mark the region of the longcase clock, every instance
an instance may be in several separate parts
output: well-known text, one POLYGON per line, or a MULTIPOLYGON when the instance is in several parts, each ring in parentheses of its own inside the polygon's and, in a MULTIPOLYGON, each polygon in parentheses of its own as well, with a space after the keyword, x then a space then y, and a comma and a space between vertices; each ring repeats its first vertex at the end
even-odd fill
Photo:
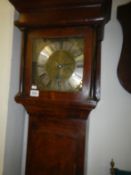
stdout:
POLYGON ((29 127, 27 153, 26 170, 26 175, 84 175, 85 145, 85 139, 88 135, 87 131, 86 124, 90 111, 95 108, 100 96, 100 62, 101 42, 103 38, 103 31, 105 23, 110 19, 111 0, 65 0, 61 1, 57 0, 53 0, 49 1, 45 0, 39 0, 35 1, 31 0, 10 0, 10 1, 20 13, 18 20, 15 21, 16 26, 19 27, 22 32, 22 46, 20 87, 15 99, 24 106, 29 115, 29 127))

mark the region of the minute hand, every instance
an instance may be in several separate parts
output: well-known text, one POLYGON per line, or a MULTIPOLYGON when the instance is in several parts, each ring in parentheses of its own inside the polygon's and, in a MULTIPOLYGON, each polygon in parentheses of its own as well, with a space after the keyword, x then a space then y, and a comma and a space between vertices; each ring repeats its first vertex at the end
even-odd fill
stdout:
POLYGON ((64 67, 73 65, 73 63, 69 63, 65 64, 60 64, 61 67, 64 67))

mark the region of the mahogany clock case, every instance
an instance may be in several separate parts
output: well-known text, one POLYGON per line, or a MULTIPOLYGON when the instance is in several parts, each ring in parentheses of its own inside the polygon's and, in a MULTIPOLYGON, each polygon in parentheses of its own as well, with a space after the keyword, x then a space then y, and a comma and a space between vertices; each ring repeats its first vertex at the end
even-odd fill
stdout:
POLYGON ((57 0, 53 0, 49 1, 45 0, 36 0, 38 1, 30 0, 9 0, 20 13, 19 20, 16 21, 17 26, 21 27, 36 27, 59 26, 79 26, 91 24, 97 24, 104 25, 110 18, 111 4, 112 0, 61 0, 63 1, 57 0))
POLYGON ((44 0, 9 0, 20 13, 19 18, 15 22, 22 32, 22 46, 20 88, 15 100, 24 106, 29 115, 29 127, 27 153, 26 175, 84 175, 85 147, 86 129, 86 120, 88 117, 90 112, 96 105, 100 97, 100 71, 101 49, 101 42, 103 38, 104 25, 110 19, 111 0, 50 0, 52 1, 44 0), (43 39, 48 38, 57 38, 60 42, 59 38, 69 37, 67 38, 79 37, 83 38, 84 43, 83 56, 84 54, 82 84, 82 89, 76 92, 72 91, 71 92, 65 91, 55 91, 54 89, 45 91, 36 86, 38 91, 37 97, 32 96, 30 93, 32 89, 32 76, 34 72, 32 67, 33 61, 33 50, 34 40, 41 38, 43 39))

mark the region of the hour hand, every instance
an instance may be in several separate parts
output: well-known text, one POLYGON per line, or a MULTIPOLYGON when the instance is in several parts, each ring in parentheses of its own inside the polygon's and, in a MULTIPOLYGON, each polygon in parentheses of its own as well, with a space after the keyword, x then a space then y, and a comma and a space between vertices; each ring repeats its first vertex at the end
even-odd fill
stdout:
POLYGON ((62 64, 63 67, 69 66, 73 64, 74 63, 65 63, 67 64, 62 64))
POLYGON ((72 63, 69 63, 65 64, 59 64, 57 65, 59 69, 60 68, 67 67, 72 65, 72 63))

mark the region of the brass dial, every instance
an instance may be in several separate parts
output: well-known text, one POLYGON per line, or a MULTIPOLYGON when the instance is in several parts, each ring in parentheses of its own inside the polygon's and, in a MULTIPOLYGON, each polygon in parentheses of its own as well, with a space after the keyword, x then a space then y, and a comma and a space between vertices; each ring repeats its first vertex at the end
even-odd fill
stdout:
POLYGON ((73 37, 69 38, 41 39, 36 39, 34 43, 33 52, 33 59, 32 80, 34 81, 31 83, 37 85, 38 89, 41 90, 63 91, 80 91, 82 87, 83 72, 84 56, 83 52, 84 48, 84 43, 83 38, 79 37, 73 37))

